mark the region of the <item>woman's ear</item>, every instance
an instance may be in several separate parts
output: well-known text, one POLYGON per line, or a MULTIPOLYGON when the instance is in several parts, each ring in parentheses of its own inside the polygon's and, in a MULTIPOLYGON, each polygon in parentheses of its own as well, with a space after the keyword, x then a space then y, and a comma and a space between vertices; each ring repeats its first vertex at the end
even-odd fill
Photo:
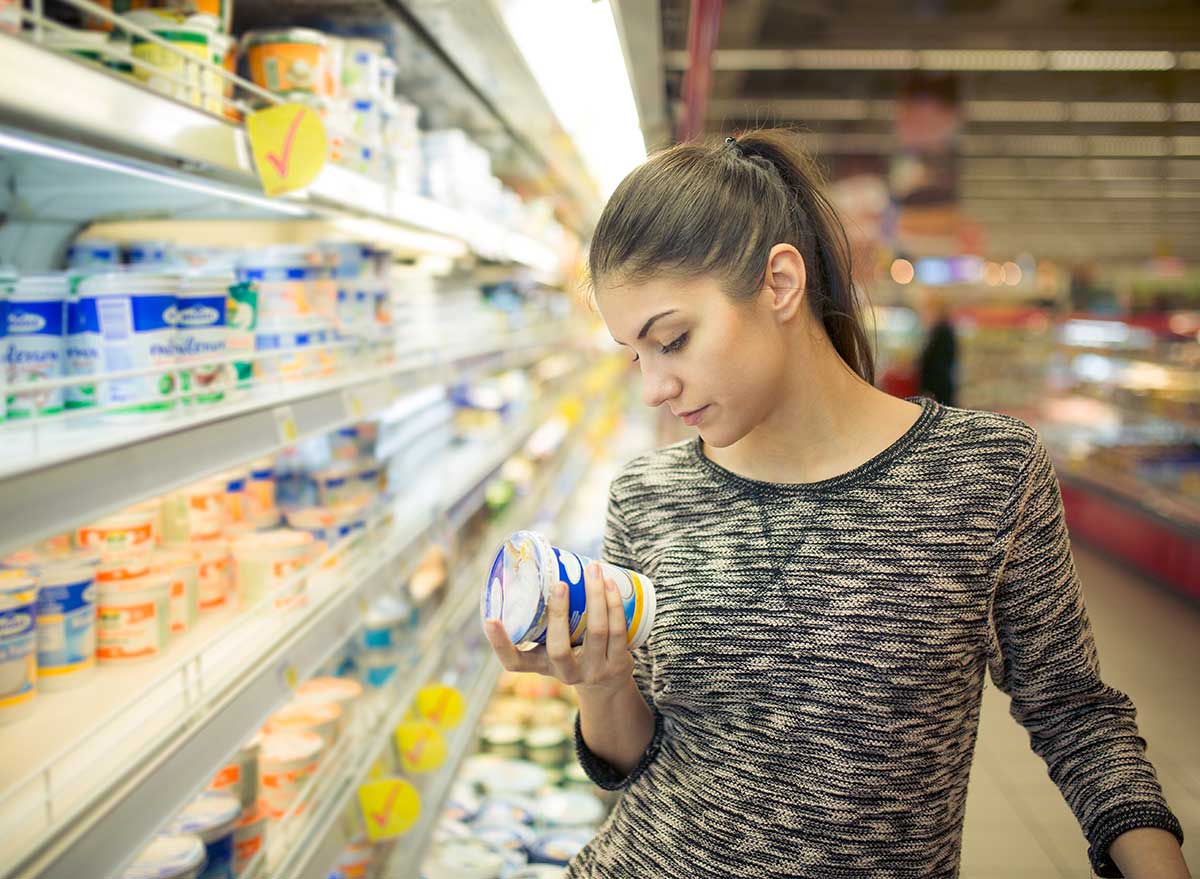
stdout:
POLYGON ((806 290, 806 268, 803 258, 795 247, 789 244, 777 244, 770 250, 762 293, 777 320, 784 322, 792 320, 799 312, 806 290))

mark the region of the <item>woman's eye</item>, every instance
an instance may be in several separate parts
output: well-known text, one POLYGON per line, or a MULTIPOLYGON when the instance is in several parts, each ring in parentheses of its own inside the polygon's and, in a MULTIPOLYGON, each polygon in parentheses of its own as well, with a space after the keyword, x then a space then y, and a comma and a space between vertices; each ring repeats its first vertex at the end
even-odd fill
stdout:
POLYGON ((673 353, 678 351, 685 345, 688 338, 688 334, 686 331, 673 341, 661 348, 662 353, 667 354, 673 353))

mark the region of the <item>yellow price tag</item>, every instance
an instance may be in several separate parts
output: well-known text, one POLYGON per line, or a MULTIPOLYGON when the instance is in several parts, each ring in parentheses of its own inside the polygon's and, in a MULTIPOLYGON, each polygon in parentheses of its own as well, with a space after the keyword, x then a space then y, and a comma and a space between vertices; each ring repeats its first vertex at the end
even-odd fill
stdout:
POLYGON ((420 795, 410 782, 399 779, 385 779, 369 782, 358 788, 358 800, 369 839, 376 842, 401 836, 413 827, 420 813, 421 804, 420 795))
POLYGON ((431 723, 424 722, 402 724, 396 728, 394 738, 401 763, 405 771, 415 774, 432 772, 442 766, 447 756, 447 747, 445 741, 438 728, 431 723))
POLYGON ((304 188, 316 179, 327 160, 329 148, 324 124, 315 111, 301 104, 283 104, 252 113, 246 118, 246 128, 259 177, 264 191, 270 197, 304 188))
POLYGON ((465 701, 461 693, 453 687, 442 685, 430 685, 423 688, 418 694, 416 700, 417 711, 420 716, 442 730, 452 729, 460 723, 465 712, 465 701))
POLYGON ((274 414, 281 443, 294 444, 298 439, 299 433, 297 424, 294 415, 290 406, 282 406, 275 409, 274 414))
POLYGON ((290 689, 294 690, 298 683, 298 674, 294 665, 288 664, 284 670, 284 679, 286 686, 290 689))

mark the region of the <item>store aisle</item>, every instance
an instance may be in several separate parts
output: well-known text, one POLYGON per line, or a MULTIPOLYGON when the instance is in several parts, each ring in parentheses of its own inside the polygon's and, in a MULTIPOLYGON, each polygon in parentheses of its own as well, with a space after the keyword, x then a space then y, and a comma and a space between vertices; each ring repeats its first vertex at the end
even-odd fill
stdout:
MULTIPOLYGON (((1077 544, 1074 553, 1097 639, 1105 681, 1129 694, 1139 709, 1139 723, 1168 798, 1188 837, 1183 849, 1193 871, 1200 863, 1200 709, 1200 611, 1077 544)), ((978 746, 968 799, 961 874, 966 879, 988 879, 1018 876, 1030 879, 1086 879, 1092 875, 1087 865, 1086 845, 1074 817, 1046 772, 1045 764, 1030 750, 1027 735, 1008 714, 1009 700, 989 683, 985 691, 978 746)))

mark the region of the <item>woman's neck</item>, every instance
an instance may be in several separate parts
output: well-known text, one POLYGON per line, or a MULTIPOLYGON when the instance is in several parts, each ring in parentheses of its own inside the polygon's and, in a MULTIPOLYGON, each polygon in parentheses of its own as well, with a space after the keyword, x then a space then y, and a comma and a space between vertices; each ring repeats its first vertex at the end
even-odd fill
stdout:
POLYGON ((887 394, 866 383, 846 366, 829 342, 810 348, 807 362, 789 365, 777 405, 759 425, 737 442, 721 450, 704 445, 705 455, 722 467, 749 479, 778 483, 810 483, 832 478, 850 471, 881 453, 906 433, 920 416, 920 406, 887 394))

